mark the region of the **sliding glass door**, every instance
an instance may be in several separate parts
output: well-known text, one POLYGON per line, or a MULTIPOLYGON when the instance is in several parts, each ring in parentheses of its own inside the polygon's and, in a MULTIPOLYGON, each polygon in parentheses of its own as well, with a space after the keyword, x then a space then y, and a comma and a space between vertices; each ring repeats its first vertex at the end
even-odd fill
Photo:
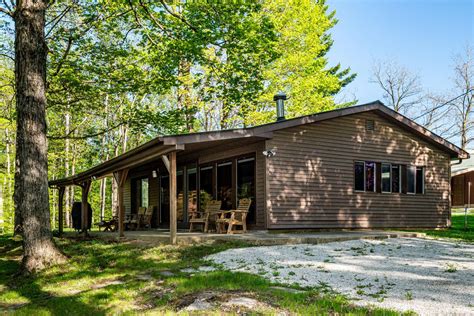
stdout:
POLYGON ((237 181, 237 200, 245 198, 251 198, 252 202, 247 218, 247 223, 255 223, 255 193, 256 189, 255 182, 255 158, 253 157, 247 158, 237 159, 237 173, 236 177, 237 181))
POLYGON ((232 178, 233 161, 227 161, 229 162, 217 163, 217 199, 222 201, 221 209, 225 210, 229 210, 233 208, 233 194, 234 188, 232 178))

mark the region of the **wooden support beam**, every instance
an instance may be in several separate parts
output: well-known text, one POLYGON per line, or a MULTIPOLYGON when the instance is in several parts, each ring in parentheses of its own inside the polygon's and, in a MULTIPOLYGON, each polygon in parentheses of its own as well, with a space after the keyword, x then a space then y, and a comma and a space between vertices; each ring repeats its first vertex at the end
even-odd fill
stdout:
POLYGON ((63 233, 63 221, 64 223, 63 216, 63 203, 65 191, 65 187, 64 186, 60 186, 62 187, 59 187, 58 198, 58 218, 59 236, 61 237, 63 233))
POLYGON ((170 172, 170 162, 167 156, 165 155, 163 155, 162 158, 162 160, 168 172, 169 174, 170 172))
POLYGON ((169 171, 170 202, 170 244, 177 244, 177 177, 176 152, 171 152, 169 155, 170 166, 169 171))
POLYGON ((118 229, 119 237, 124 237, 124 226, 125 216, 124 193, 124 185, 126 181, 128 174, 128 169, 124 169, 114 173, 114 178, 117 184, 118 190, 118 204, 119 208, 118 213, 118 229))
POLYGON ((86 181, 81 184, 82 193, 81 206, 81 228, 82 232, 86 237, 88 234, 88 223, 89 219, 88 204, 88 194, 90 189, 91 183, 91 181, 86 181))

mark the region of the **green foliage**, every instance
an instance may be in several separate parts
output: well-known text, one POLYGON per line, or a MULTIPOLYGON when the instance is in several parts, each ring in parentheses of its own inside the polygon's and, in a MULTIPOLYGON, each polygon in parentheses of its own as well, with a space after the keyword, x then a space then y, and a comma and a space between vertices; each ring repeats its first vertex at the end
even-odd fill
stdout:
POLYGON ((319 112, 335 108, 334 96, 355 78, 349 68, 342 69, 340 64, 329 67, 326 56, 333 43, 329 31, 337 22, 334 11, 330 12, 324 1, 298 0, 265 1, 265 9, 276 29, 278 36, 277 50, 280 54, 279 58, 266 67, 264 77, 268 84, 253 112, 246 120, 250 124, 266 123, 274 120, 275 112, 272 100, 274 95, 280 91, 286 92, 289 98, 286 104, 286 116, 290 118, 319 112))
MULTIPOLYGON (((328 66, 325 55, 333 43, 328 33, 336 21, 323 2, 299 1, 228 2, 224 3, 211 2, 119 1, 62 0, 52 2, 47 11, 47 24, 45 32, 49 51, 47 69, 47 112, 49 147, 49 179, 61 178, 85 170, 162 134, 173 134, 250 125, 271 121, 274 114, 274 102, 268 102, 276 91, 285 90, 291 98, 287 107, 289 117, 315 112, 334 107, 333 96, 353 78, 348 69, 328 66)), ((3 201, 8 223, 12 223, 13 213, 12 196, 14 165, 7 171, 5 165, 7 158, 14 162, 15 125, 13 79, 13 63, 8 56, 13 56, 14 33, 12 20, 5 15, 0 15, 0 121, 0 181, 7 198, 3 201), (11 145, 6 155, 6 142, 11 145)), ((105 215, 112 215, 113 202, 112 181, 108 179, 104 193, 97 182, 91 187, 90 201, 94 210, 94 220, 98 220, 102 201, 106 201, 105 215)), ((53 191, 50 196, 53 228, 57 219, 57 192, 53 191)), ((67 213, 73 201, 80 199, 80 189, 66 191, 71 198, 66 201, 67 213)))

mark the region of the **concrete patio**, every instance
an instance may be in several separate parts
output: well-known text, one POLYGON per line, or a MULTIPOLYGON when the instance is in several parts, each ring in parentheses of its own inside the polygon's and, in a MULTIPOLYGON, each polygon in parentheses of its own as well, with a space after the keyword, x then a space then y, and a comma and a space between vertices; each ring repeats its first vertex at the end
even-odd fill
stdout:
MULTIPOLYGON (((225 240, 239 240, 254 245, 264 246, 269 245, 301 244, 303 243, 312 244, 316 244, 340 241, 357 240, 361 239, 372 240, 407 237, 424 237, 423 233, 392 231, 375 230, 359 231, 336 231, 310 232, 300 231, 279 233, 278 231, 265 231, 267 230, 249 231, 244 234, 235 234, 231 235, 225 234, 194 232, 189 232, 186 230, 179 230, 177 234, 177 243, 183 245, 201 243, 225 240)), ((161 229, 150 229, 152 230, 134 231, 126 231, 123 239, 128 240, 139 240, 144 242, 157 243, 170 243, 170 234, 169 230, 161 229)), ((115 232, 92 232, 91 235, 98 238, 117 239, 119 235, 115 232)))

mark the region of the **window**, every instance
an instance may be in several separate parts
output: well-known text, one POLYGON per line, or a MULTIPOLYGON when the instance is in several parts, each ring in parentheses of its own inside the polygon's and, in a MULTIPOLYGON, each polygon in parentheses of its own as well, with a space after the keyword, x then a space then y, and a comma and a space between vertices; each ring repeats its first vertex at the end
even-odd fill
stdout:
POLYGON ((401 169, 400 165, 391 165, 392 177, 392 192, 395 193, 400 193, 401 191, 401 179, 400 175, 401 173, 401 169))
POLYGON ((356 161, 354 164, 354 191, 392 193, 401 193, 401 192, 409 194, 424 194, 425 178, 425 172, 424 167, 416 166, 409 166, 387 163, 378 163, 370 161, 356 161))
POLYGON ((381 191, 384 193, 390 193, 392 189, 391 186, 392 185, 391 180, 391 166, 390 164, 382 163, 381 166, 381 191))
POLYGON ((376 166, 375 162, 366 162, 365 165, 365 177, 366 175, 365 184, 365 189, 366 191, 375 192, 376 190, 376 166))
POLYGON ((364 182, 365 184, 364 169, 365 163, 363 162, 355 162, 354 168, 355 180, 355 190, 358 191, 364 191, 364 182))
POLYGON ((416 181, 415 179, 416 187, 416 193, 419 194, 423 194, 424 192, 424 168, 422 167, 416 167, 416 181))
POLYGON ((376 192, 376 166, 375 162, 355 162, 354 167, 355 191, 365 191, 376 192))
POLYGON ((144 178, 146 179, 141 179, 141 191, 140 206, 143 207, 148 207, 148 193, 149 185, 148 178, 144 178))
POLYGON ((407 166, 407 193, 410 194, 414 194, 416 193, 415 188, 416 188, 415 184, 416 180, 416 167, 414 166, 407 166))

